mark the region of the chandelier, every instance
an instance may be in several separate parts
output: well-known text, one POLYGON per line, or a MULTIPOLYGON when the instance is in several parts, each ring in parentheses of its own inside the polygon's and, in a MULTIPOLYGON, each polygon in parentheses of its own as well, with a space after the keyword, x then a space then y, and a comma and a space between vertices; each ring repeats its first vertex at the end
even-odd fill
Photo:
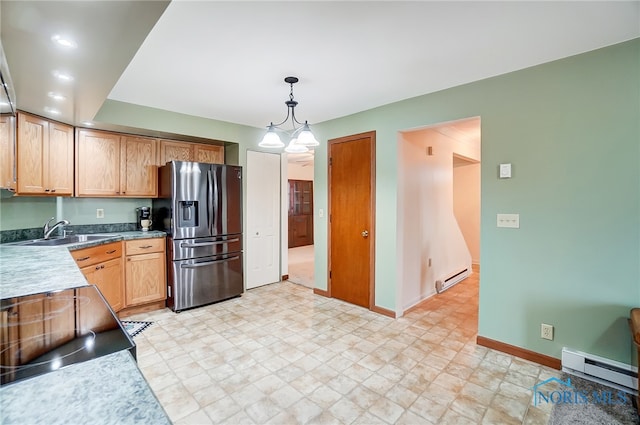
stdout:
POLYGON ((293 85, 300 80, 296 77, 289 76, 283 80, 290 85, 290 89, 289 100, 285 101, 287 108, 287 116, 283 121, 274 125, 272 121, 267 128, 267 131, 259 145, 260 147, 271 148, 283 148, 284 144, 277 133, 279 131, 288 135, 290 139, 285 151, 289 153, 304 153, 309 151, 309 147, 314 147, 320 145, 314 136, 310 129, 307 120, 304 124, 298 121, 295 116, 295 108, 299 103, 294 100, 293 89, 293 85), (285 130, 279 127, 286 123, 291 117, 292 130, 285 130))

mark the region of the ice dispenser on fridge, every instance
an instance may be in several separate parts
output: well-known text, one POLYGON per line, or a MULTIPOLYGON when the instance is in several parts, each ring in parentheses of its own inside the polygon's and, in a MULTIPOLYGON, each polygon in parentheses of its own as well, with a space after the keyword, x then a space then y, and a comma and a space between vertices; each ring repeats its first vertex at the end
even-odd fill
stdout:
POLYGON ((199 226, 198 207, 198 201, 178 201, 178 207, 179 211, 178 220, 178 227, 195 227, 199 226))

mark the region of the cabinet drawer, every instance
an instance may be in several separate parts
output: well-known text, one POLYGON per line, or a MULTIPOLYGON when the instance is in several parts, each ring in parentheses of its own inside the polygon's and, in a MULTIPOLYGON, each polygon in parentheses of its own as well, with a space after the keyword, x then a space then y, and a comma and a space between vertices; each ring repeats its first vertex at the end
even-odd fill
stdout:
POLYGON ((127 256, 133 255, 150 253, 157 252, 163 252, 165 248, 165 238, 151 238, 149 239, 143 239, 131 240, 125 241, 125 252, 127 256))
POLYGON ((116 258, 120 258, 122 255, 122 242, 114 242, 89 248, 88 248, 71 251, 72 256, 80 268, 81 268, 116 258))

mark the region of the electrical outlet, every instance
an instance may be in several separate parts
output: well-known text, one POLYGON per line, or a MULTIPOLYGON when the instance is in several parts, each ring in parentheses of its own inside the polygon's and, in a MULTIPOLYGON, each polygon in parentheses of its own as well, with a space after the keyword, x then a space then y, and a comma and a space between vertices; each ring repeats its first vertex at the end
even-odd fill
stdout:
POLYGON ((96 210, 96 218, 104 218, 104 209, 103 209, 100 208, 96 210))
POLYGON ((542 339, 553 340, 553 337, 554 329, 552 325, 544 324, 545 323, 541 324, 541 337, 542 339))

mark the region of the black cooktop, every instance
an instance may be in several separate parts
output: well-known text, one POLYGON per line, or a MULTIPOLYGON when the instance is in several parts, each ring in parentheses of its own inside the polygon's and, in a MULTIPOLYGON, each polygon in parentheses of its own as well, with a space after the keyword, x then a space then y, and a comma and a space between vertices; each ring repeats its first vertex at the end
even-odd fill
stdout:
POLYGON ((136 355, 135 345, 97 288, 93 286, 82 287, 10 298, 0 300, 0 385, 5 385, 48 372, 76 363, 85 361, 125 349, 136 355))

